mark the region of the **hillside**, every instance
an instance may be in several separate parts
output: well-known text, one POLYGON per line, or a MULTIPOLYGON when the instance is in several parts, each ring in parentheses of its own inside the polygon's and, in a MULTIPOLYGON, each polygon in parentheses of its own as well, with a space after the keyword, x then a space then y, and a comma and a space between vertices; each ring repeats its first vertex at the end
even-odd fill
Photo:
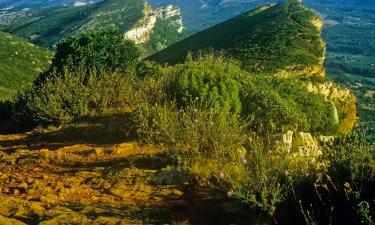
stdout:
POLYGON ((240 60, 249 71, 278 73, 291 72, 295 75, 307 75, 322 76, 325 72, 322 70, 323 58, 325 50, 324 43, 320 35, 322 23, 315 13, 305 8, 299 3, 295 1, 288 1, 284 3, 276 5, 269 5, 253 10, 198 33, 163 50, 153 55, 149 59, 161 63, 167 62, 171 64, 182 62, 185 58, 188 52, 206 51, 211 49, 224 52, 240 60))
POLYGON ((253 1, 243 0, 233 0, 229 1, 221 0, 202 0, 198 1, 178 0, 149 0, 150 3, 156 6, 171 4, 179 6, 181 8, 183 17, 186 25, 188 29, 197 32, 210 27, 231 18, 243 13, 251 9, 254 9, 263 5, 270 3, 275 3, 280 2, 280 0, 276 1, 262 0, 253 1))
POLYGON ((323 96, 334 105, 337 112, 337 118, 340 125, 340 133, 346 134, 352 130, 357 120, 356 113, 356 97, 348 90, 324 80, 325 72, 323 64, 325 53, 325 45, 321 37, 322 21, 315 13, 305 8, 296 1, 286 1, 286 2, 274 5, 269 5, 253 10, 203 31, 189 37, 149 57, 150 60, 160 63, 174 64, 183 62, 189 52, 196 53, 215 50, 220 51, 229 56, 239 60, 244 68, 252 73, 270 74, 280 77, 319 77, 324 79, 317 82, 306 83, 310 91, 323 96))
POLYGON ((30 87, 32 82, 38 75, 38 74, 46 69, 52 56, 52 53, 46 50, 36 46, 22 39, 0 31, 0 101, 10 99, 18 91, 30 87))
POLYGON ((38 8, 45 7, 70 5, 89 4, 96 2, 103 1, 101 0, 82 0, 78 1, 72 0, 51 0, 47 1, 43 0, 35 0, 31 1, 25 0, 4 0, 0 2, 0 11, 2 9, 1 8, 6 9, 14 9, 21 8, 19 9, 28 8, 38 8))
MULTIPOLYGON (((49 48, 53 48, 57 42, 63 38, 74 34, 116 26, 128 38, 135 41, 138 44, 142 45, 149 41, 153 34, 159 35, 160 27, 165 27, 169 28, 162 35, 164 36, 161 45, 166 46, 172 44, 175 39, 179 40, 186 36, 179 9, 172 6, 165 6, 158 8, 151 8, 146 1, 132 0, 109 0, 97 3, 79 6, 73 6, 20 10, 11 11, 0 16, 0 30, 5 31, 29 40, 35 44, 49 48)), ((161 49, 160 47, 148 48, 145 47, 145 55, 161 49)))

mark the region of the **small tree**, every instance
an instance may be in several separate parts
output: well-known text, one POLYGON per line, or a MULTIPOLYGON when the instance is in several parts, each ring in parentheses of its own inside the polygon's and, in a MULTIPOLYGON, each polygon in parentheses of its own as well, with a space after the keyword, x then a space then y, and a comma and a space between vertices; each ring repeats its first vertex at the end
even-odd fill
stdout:
POLYGON ((39 85, 44 82, 51 74, 63 75, 65 70, 71 72, 77 72, 77 69, 85 67, 87 71, 100 71, 104 74, 116 71, 121 72, 135 68, 135 67, 139 61, 140 52, 133 42, 124 39, 123 35, 121 35, 115 27, 95 32, 88 32, 84 33, 80 36, 73 36, 65 39, 58 43, 56 53, 49 70, 44 73, 36 80, 35 84, 39 85))
POLYGON ((41 75, 34 84, 31 90, 23 95, 15 105, 16 110, 13 116, 19 121, 35 124, 57 124, 68 123, 75 119, 85 116, 102 113, 113 108, 121 108, 128 104, 129 97, 132 87, 131 85, 134 74, 139 63, 140 52, 133 42, 125 40, 116 30, 112 28, 95 32, 84 33, 79 37, 75 36, 67 38, 58 44, 55 57, 49 70, 41 75))

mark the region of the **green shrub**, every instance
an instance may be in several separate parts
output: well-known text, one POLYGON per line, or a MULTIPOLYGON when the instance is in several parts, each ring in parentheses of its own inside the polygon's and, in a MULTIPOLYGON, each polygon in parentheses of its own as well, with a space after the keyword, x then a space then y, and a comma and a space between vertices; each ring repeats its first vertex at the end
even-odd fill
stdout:
POLYGON ((64 76, 52 74, 44 84, 40 86, 36 86, 19 100, 16 118, 29 119, 38 124, 53 124, 57 125, 71 122, 73 120, 81 117, 104 113, 108 110, 124 107, 130 104, 132 89, 132 76, 121 74, 114 72, 105 74, 101 73, 99 74, 94 71, 88 72, 83 69, 76 72, 71 72, 65 70, 64 76))
POLYGON ((239 113, 241 109, 241 103, 239 95, 240 89, 240 85, 237 80, 239 76, 245 72, 236 64, 219 56, 211 54, 209 55, 201 56, 193 60, 189 60, 183 64, 177 65, 173 67, 166 73, 172 77, 168 92, 173 98, 175 98, 179 107, 183 107, 189 104, 193 101, 203 102, 210 107, 227 111, 232 112, 235 114, 239 113))
POLYGON ((95 32, 83 33, 80 37, 73 36, 62 41, 58 44, 56 53, 49 70, 42 74, 35 82, 31 90, 20 97, 15 105, 14 116, 17 120, 24 123, 45 124, 58 124, 67 123, 80 117, 103 113, 129 105, 134 95, 132 92, 134 76, 137 68, 146 68, 148 72, 155 67, 138 65, 140 53, 134 43, 124 40, 123 36, 116 31, 118 30, 112 28, 95 32))
POLYGON ((64 69, 74 73, 79 69, 83 68, 87 71, 99 71, 105 73, 116 72, 122 72, 134 69, 139 61, 140 52, 133 42, 124 39, 122 34, 119 33, 117 29, 113 28, 97 31, 84 33, 80 36, 72 36, 63 40, 57 44, 56 54, 48 71, 40 75, 34 84, 40 84, 46 81, 49 76, 53 75, 64 75, 64 69))
POLYGON ((297 152, 292 151, 290 144, 279 143, 271 147, 264 146, 261 139, 252 137, 246 144, 247 154, 241 160, 242 163, 239 166, 235 167, 235 171, 241 170, 242 176, 233 176, 233 167, 224 172, 230 175, 226 177, 223 188, 227 191, 232 189, 234 197, 246 204, 260 209, 273 216, 278 206, 289 199, 292 195, 294 188, 306 180, 314 180, 323 176, 327 169, 328 161, 322 159, 321 152, 318 150, 303 151, 297 152))
POLYGON ((141 104, 133 113, 133 121, 139 140, 145 143, 160 144, 179 149, 184 159, 184 168, 188 170, 195 180, 202 184, 206 183, 217 174, 225 164, 239 158, 239 154, 246 140, 246 128, 247 124, 228 112, 218 110, 202 106, 196 103, 186 106, 183 110, 174 104, 157 105, 141 104))
POLYGON ((198 152, 201 154, 214 156, 230 154, 232 150, 240 149, 246 139, 245 129, 246 125, 238 119, 227 112, 220 111, 206 106, 202 106, 197 103, 189 105, 182 109, 173 104, 158 105, 142 104, 133 112, 133 121, 136 127, 136 131, 140 140, 146 143, 151 143, 158 144, 162 143, 172 146, 183 146, 193 152, 198 152))
POLYGON ((250 128, 257 133, 264 137, 268 137, 272 134, 286 132, 287 130, 309 132, 321 135, 329 135, 336 134, 338 130, 338 122, 336 118, 334 106, 329 102, 324 99, 324 97, 316 94, 310 93, 302 82, 295 79, 284 79, 261 76, 257 75, 249 78, 244 78, 242 82, 241 100, 243 109, 241 114, 245 117, 252 117, 254 120, 250 128))
POLYGON ((366 142, 363 134, 357 133, 352 133, 350 134, 335 138, 332 142, 327 143, 324 147, 325 157, 330 161, 329 174, 338 183, 342 184, 349 181, 354 182, 359 189, 362 185, 366 185, 372 182, 375 182, 375 148, 366 142))
POLYGON ((323 95, 315 94, 308 91, 304 83, 296 79, 273 79, 272 85, 282 98, 288 101, 292 101, 296 103, 295 109, 300 111, 303 115, 304 114, 308 122, 308 126, 305 132, 307 131, 319 135, 334 135, 338 133, 339 126, 339 122, 337 116, 337 112, 334 104, 326 100, 323 95))
POLYGON ((253 118, 253 122, 250 126, 250 129, 260 135, 264 138, 269 137, 273 134, 285 132, 288 130, 305 130, 308 126, 307 118, 296 108, 295 102, 285 100, 275 91, 270 87, 266 85, 262 86, 245 86, 242 98, 243 110, 243 116, 253 118))

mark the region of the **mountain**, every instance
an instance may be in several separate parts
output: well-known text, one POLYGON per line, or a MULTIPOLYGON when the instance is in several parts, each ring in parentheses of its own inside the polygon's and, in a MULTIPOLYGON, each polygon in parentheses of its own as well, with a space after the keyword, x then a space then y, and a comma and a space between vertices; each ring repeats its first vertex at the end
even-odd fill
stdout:
POLYGON ((326 100, 332 103, 337 113, 336 117, 340 125, 339 132, 344 134, 350 132, 356 123, 356 98, 348 89, 343 88, 324 78, 325 74, 323 63, 325 55, 325 45, 321 36, 322 20, 312 11, 307 9, 300 3, 294 0, 290 0, 283 3, 267 5, 248 12, 193 35, 147 58, 158 63, 176 64, 183 62, 186 58, 189 52, 196 54, 203 52, 217 51, 239 60, 244 68, 254 73, 282 77, 293 77, 298 79, 307 77, 315 79, 307 79, 305 84, 311 92, 325 96, 326 100))
POLYGON ((45 7, 62 6, 66 6, 70 5, 75 6, 95 3, 101 1, 103 0, 47 0, 49 1, 41 0, 31 0, 33 1, 27 0, 4 0, 0 2, 0 10, 20 9, 29 8, 41 8, 45 7))
POLYGON ((281 4, 264 6, 248 12, 191 36, 151 56, 149 59, 161 63, 166 63, 175 64, 183 61, 189 52, 209 51, 210 50, 223 51, 233 57, 240 60, 247 69, 255 72, 268 72, 281 74, 292 72, 293 75, 324 76, 324 71, 322 66, 325 50, 324 43, 320 35, 322 26, 322 22, 316 14, 304 7, 296 1, 288 1, 281 4))
POLYGON ((182 22, 182 18, 180 14, 179 8, 169 5, 157 8, 152 8, 146 1, 138 0, 108 0, 94 4, 85 5, 47 8, 21 10, 0 14, 0 30, 22 37, 36 44, 44 47, 53 48, 56 43, 63 38, 72 35, 81 33, 86 31, 102 29, 108 27, 117 26, 122 33, 128 38, 135 41, 137 44, 144 45, 145 55, 149 52, 154 52, 181 39, 187 35, 182 22))
POLYGON ((18 91, 29 87, 34 79, 38 76, 38 74, 46 69, 49 65, 52 53, 26 41, 6 33, 0 32, 0 101, 10 99, 18 91))
POLYGON ((200 31, 216 24, 243 13, 251 9, 253 9, 269 3, 279 2, 281 1, 275 1, 259 0, 255 1, 243 0, 232 0, 228 1, 214 0, 201 0, 197 1, 175 0, 149 0, 150 4, 157 6, 161 5, 170 4, 176 5, 180 7, 182 11, 182 15, 184 19, 185 23, 189 30, 196 31, 200 31))

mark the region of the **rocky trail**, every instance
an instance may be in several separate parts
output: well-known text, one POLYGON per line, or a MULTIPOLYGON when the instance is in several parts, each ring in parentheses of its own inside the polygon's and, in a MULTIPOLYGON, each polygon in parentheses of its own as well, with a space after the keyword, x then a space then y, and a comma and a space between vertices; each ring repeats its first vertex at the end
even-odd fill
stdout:
POLYGON ((68 127, 43 129, 23 134, 7 135, 0 135, 0 224, 154 224, 230 224, 238 213, 233 211, 233 203, 223 193, 205 188, 197 188, 177 181, 168 169, 171 163, 165 149, 158 147, 144 147, 124 138, 120 117, 115 117, 103 122, 103 118, 97 121, 83 122, 77 123, 68 127))

